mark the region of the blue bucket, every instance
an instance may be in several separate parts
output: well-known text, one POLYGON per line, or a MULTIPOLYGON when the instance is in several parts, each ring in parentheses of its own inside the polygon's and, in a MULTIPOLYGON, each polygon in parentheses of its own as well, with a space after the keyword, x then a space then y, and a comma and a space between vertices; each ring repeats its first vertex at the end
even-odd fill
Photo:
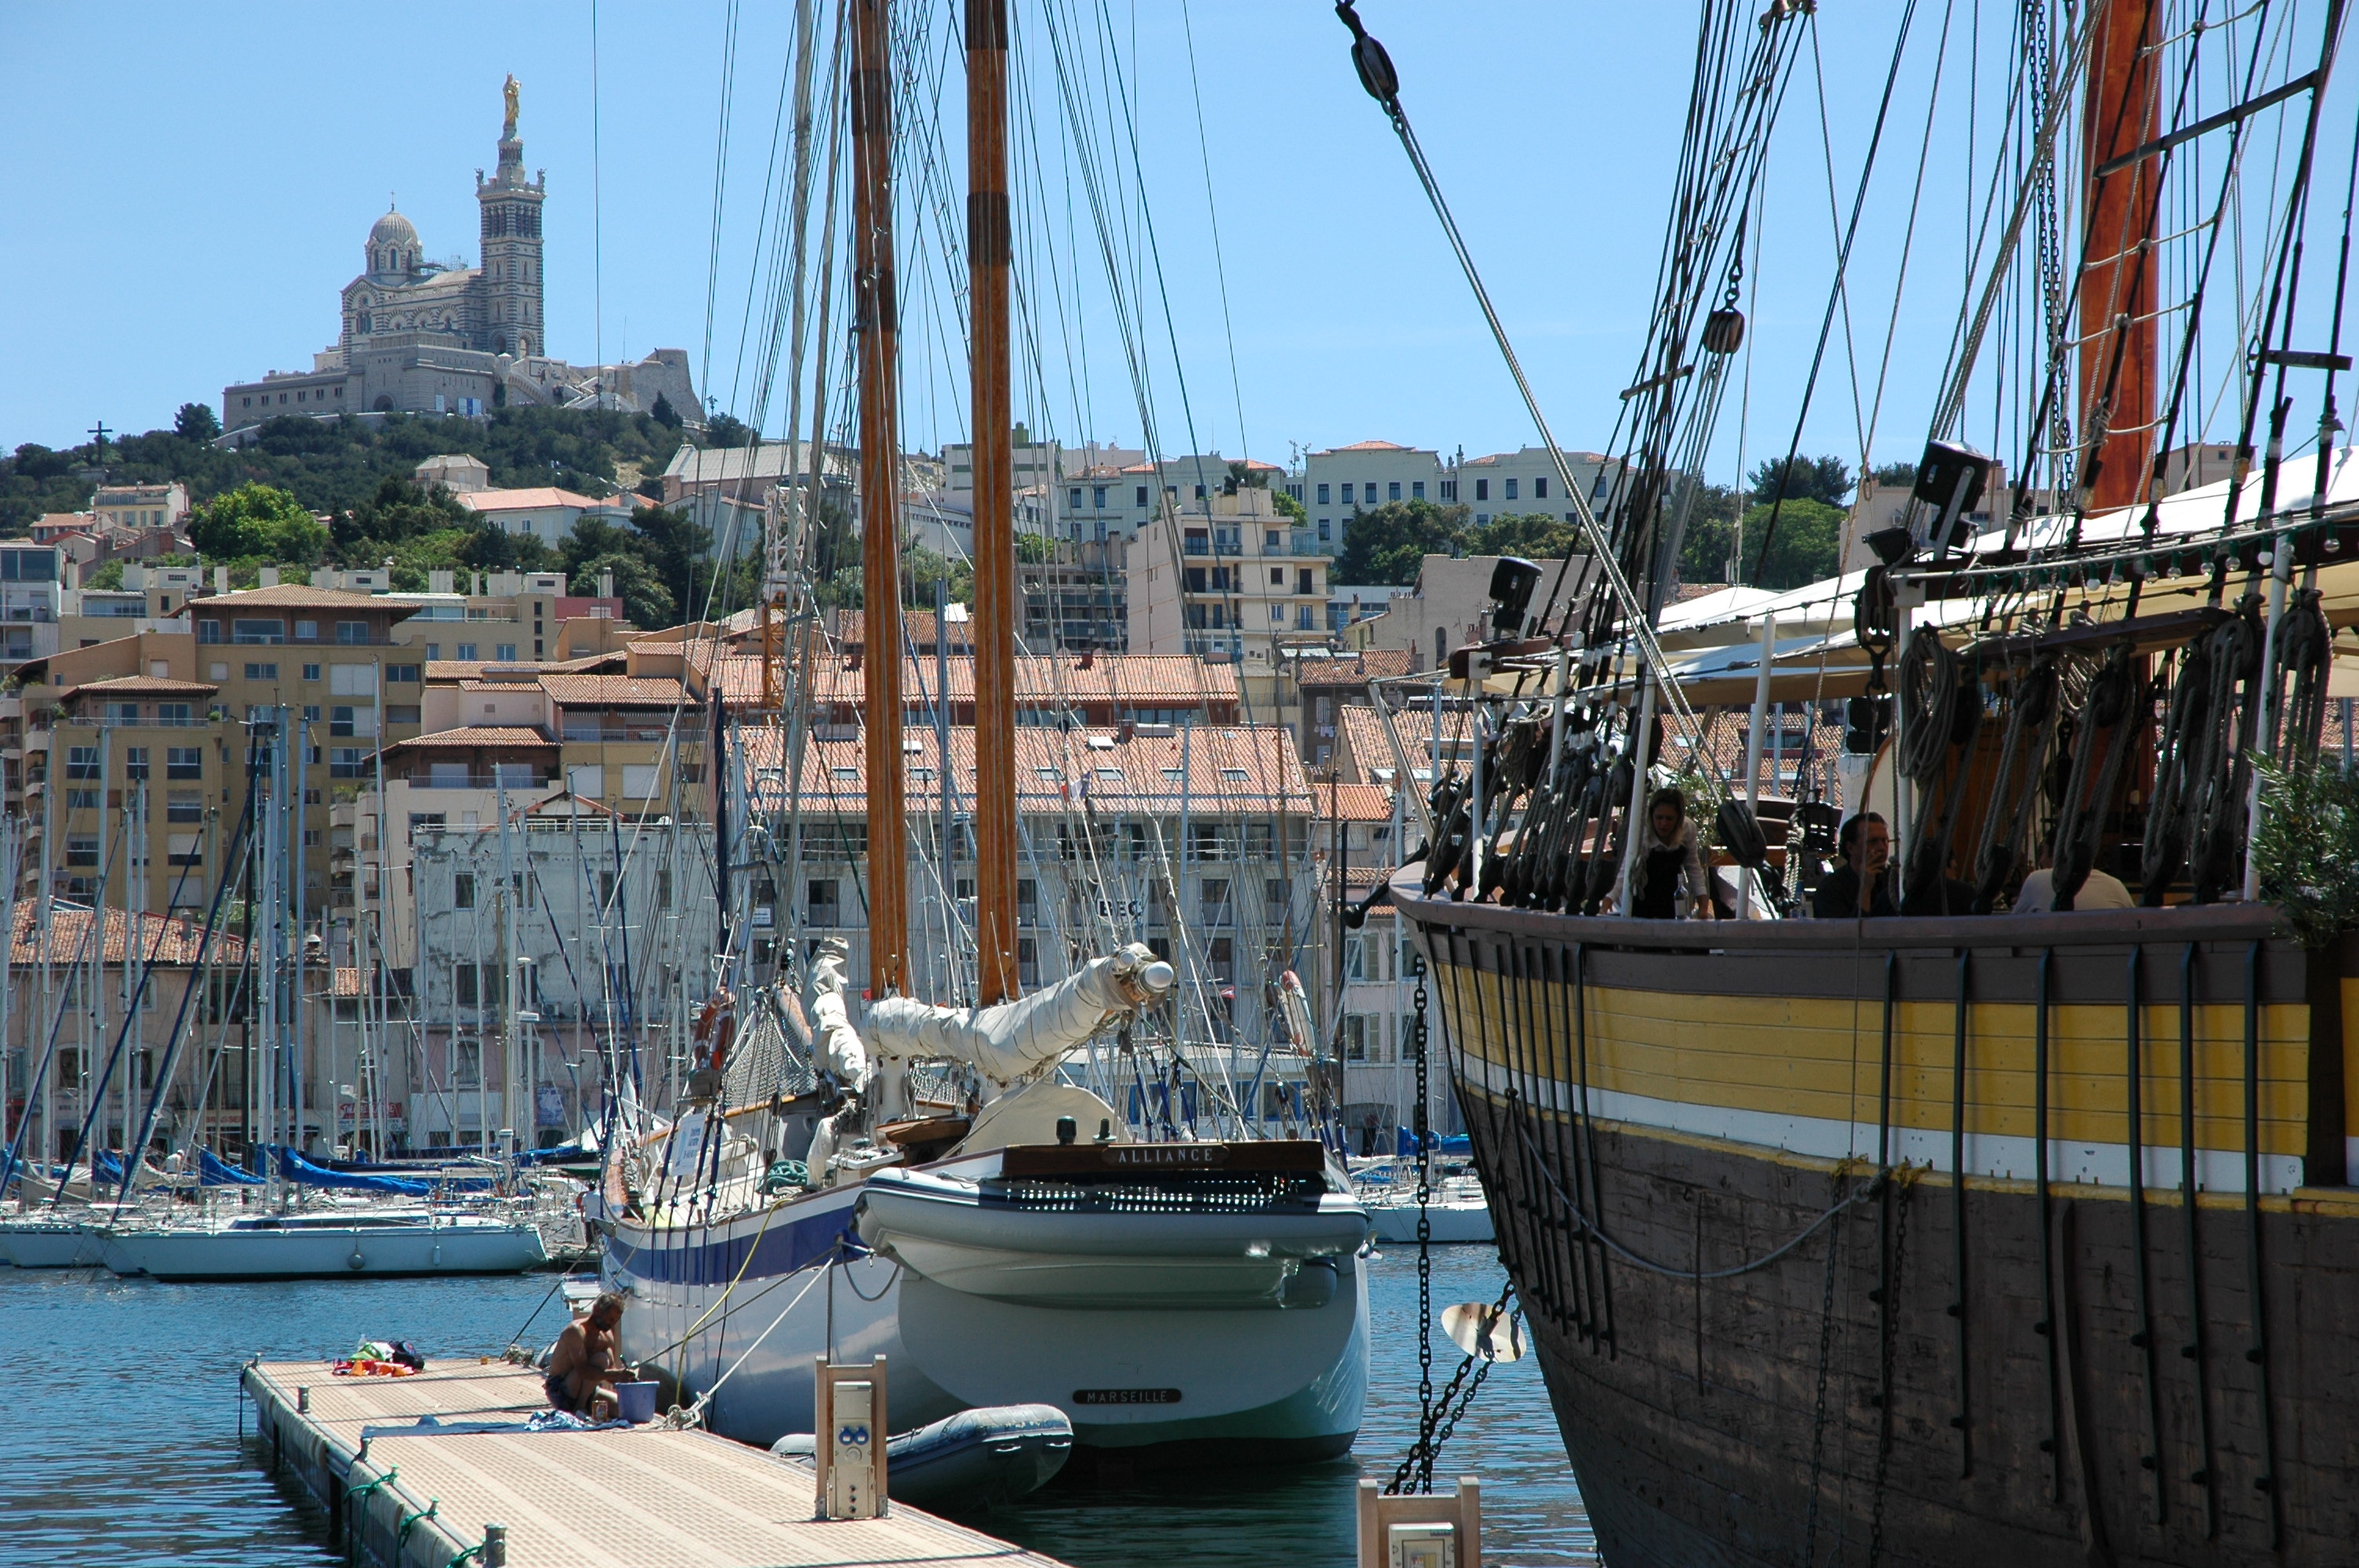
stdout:
POLYGON ((620 1418, 636 1424, 649 1422, 655 1418, 658 1383, 651 1380, 620 1382, 614 1385, 620 1418))

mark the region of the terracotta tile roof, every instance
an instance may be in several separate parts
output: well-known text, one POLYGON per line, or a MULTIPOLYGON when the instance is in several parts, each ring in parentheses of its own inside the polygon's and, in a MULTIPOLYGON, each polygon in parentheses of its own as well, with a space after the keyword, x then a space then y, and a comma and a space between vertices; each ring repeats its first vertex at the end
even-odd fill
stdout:
MULTIPOLYGON (((196 962, 202 943, 203 921, 154 914, 139 915, 136 928, 129 912, 111 907, 104 912, 103 963, 123 965, 127 951, 134 965, 149 962, 183 968, 196 962)), ((89 957, 87 943, 92 914, 89 906, 55 899, 52 903, 47 962, 68 963, 89 957)), ((11 964, 24 966, 44 961, 38 931, 38 903, 29 900, 17 903, 11 942, 11 964)), ((219 929, 213 936, 211 953, 213 962, 234 964, 244 961, 240 939, 228 929, 219 929)))
POLYGON ((1418 449, 1395 443, 1379 439, 1368 439, 1326 449, 1331 452, 1388 451, 1405 451, 1418 449))
POLYGON ((425 663, 424 677, 427 682, 447 682, 478 678, 484 667, 496 661, 431 660, 425 663))
MULTIPOLYGON (((1061 654, 1017 656, 1015 698, 1019 706, 1038 708, 1086 703, 1112 704, 1125 708, 1231 708, 1239 701, 1238 675, 1234 665, 1209 665, 1186 654, 1061 654)), ((849 657, 841 652, 810 673, 812 700, 824 704, 857 705, 865 699, 864 672, 845 668, 849 657)), ((930 703, 936 696, 936 659, 926 656, 903 660, 902 687, 906 701, 930 703)), ((949 698, 955 705, 973 701, 973 658, 954 653, 948 660, 949 698)))
POLYGON ((187 601, 176 614, 184 614, 192 609, 201 609, 207 613, 275 609, 290 610, 305 609, 356 611, 366 610, 394 613, 397 619, 414 613, 418 606, 402 603, 383 597, 314 588, 307 585, 283 584, 277 586, 234 591, 225 595, 207 596, 187 601))
POLYGON ((1330 784, 1319 781, 1311 786, 1317 814, 1322 821, 1369 822, 1390 822, 1393 813, 1391 791, 1382 785, 1359 784, 1330 784))
POLYGON ((492 512, 544 509, 560 507, 586 510, 628 503, 623 497, 606 502, 556 487, 527 487, 512 489, 495 489, 460 493, 454 498, 466 509, 477 512, 492 512))
POLYGON ((762 695, 762 659, 757 655, 727 655, 704 667, 710 689, 718 691, 724 705, 734 708, 757 704, 762 695))
MULTIPOLYGON (((1318 801, 1287 730, 1278 726, 1201 726, 1186 737, 1136 735, 1125 742, 1113 729, 1052 730, 1028 727, 1016 730, 1016 784, 1022 809, 1030 813, 1146 810, 1175 815, 1184 794, 1193 812, 1203 815, 1314 814, 1318 801)), ((804 816, 855 817, 866 813, 864 746, 857 736, 814 736, 806 748, 799 790, 804 816)), ((928 724, 904 728, 905 793, 912 816, 940 808, 940 764, 935 728, 928 724)), ((757 794, 783 797, 785 745, 781 730, 766 729, 740 732, 757 794)), ((952 807, 971 802, 974 786, 974 731, 962 725, 951 730, 952 807)))
POLYGON ((543 673, 538 683, 553 702, 567 707, 609 707, 670 708, 685 703, 687 694, 678 678, 564 673, 543 673))
POLYGON ((62 696, 68 697, 88 695, 103 697, 129 696, 205 696, 217 693, 221 687, 212 684, 144 676, 125 676, 86 683, 69 688, 62 696))
POLYGON ((1362 652, 1353 656, 1322 660, 1297 660, 1298 683, 1301 687, 1363 687, 1369 679, 1397 676, 1413 673, 1419 668, 1416 653, 1408 649, 1374 649, 1362 652))
POLYGON ((397 742, 383 748, 386 753, 401 751, 499 749, 557 750, 558 743, 538 729, 528 727, 478 726, 450 729, 397 742))
MULTIPOLYGON (((937 641, 936 616, 932 610, 904 611, 905 647, 914 647, 930 652, 937 641)), ((834 636, 839 646, 847 648, 864 643, 864 614, 861 610, 847 609, 835 611, 834 636)), ((950 643, 953 652, 973 647, 973 622, 951 620, 950 643)))
MULTIPOLYGON (((1385 732, 1383 721, 1372 707, 1346 706, 1340 710, 1343 737, 1357 767, 1368 775, 1397 771, 1397 764, 1385 732)), ((1412 708, 1396 712, 1394 721, 1413 771, 1429 767, 1432 757, 1433 716, 1429 708, 1412 708)), ((1445 768, 1452 759, 1462 761, 1472 755, 1467 714, 1445 708, 1442 718, 1442 752, 1445 768)))

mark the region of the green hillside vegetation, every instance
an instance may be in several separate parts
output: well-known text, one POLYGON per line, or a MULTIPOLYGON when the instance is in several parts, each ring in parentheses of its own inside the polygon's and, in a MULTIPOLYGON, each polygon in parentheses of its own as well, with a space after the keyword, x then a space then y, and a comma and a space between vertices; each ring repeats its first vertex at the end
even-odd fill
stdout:
POLYGON ((228 452, 210 445, 212 414, 201 405, 188 405, 171 427, 60 450, 27 443, 0 460, 0 537, 22 537, 42 513, 77 511, 88 506, 99 470, 114 483, 187 482, 195 504, 252 483, 288 492, 308 511, 340 514, 373 502, 386 478, 407 481, 418 463, 435 455, 466 453, 485 460, 495 487, 557 486, 602 499, 617 492, 623 465, 636 465, 643 494, 682 441, 681 430, 653 416, 601 410, 502 408, 486 422, 455 416, 394 415, 375 426, 358 419, 277 418, 262 425, 251 445, 228 452))

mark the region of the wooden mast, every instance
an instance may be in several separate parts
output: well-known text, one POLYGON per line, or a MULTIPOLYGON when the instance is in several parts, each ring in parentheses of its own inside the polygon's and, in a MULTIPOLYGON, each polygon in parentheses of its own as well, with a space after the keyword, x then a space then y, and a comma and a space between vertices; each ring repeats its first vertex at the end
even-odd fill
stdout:
POLYGON ((2083 111, 2085 190, 2084 265, 2078 282, 2077 310, 2080 438, 2086 443, 2103 420, 2104 438, 2086 446, 2081 481, 2089 511, 2136 505, 2147 493, 2156 416, 2158 260, 2152 243, 2160 163, 2149 156, 2107 175, 2096 172, 2108 162, 2156 140, 2159 134, 2159 100, 2153 47, 2160 32, 2157 0, 2125 0, 2108 8, 2101 19, 2088 72, 2083 111))
POLYGON ((850 89, 854 155, 855 329, 858 334, 860 438, 859 495, 863 525, 866 791, 869 879, 870 991, 876 999, 906 989, 908 938, 900 644, 897 411, 897 340, 891 159, 890 0, 853 0, 853 49, 850 89))
POLYGON ((978 1000, 983 1006, 1011 1000, 1017 991, 1016 908, 1016 826, 1013 696, 1016 596, 1009 341, 1010 230, 1006 150, 1006 0, 966 0, 969 176, 968 226, 972 313, 972 419, 976 614, 973 627, 975 695, 978 1000))

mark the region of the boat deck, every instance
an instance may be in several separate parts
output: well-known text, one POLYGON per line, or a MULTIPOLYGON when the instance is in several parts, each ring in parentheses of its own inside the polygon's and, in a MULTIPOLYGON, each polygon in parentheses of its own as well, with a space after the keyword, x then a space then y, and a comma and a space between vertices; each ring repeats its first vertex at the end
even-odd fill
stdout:
POLYGON ((486 1524, 505 1525, 509 1568, 797 1568, 800 1565, 992 1564, 1004 1568, 1060 1568, 1054 1561, 895 1502, 885 1519, 852 1521, 815 1521, 815 1477, 810 1468, 701 1431, 636 1430, 527 1432, 525 1420, 546 1408, 538 1371, 505 1362, 472 1363, 404 1378, 336 1379, 326 1361, 255 1362, 242 1374, 273 1464, 300 1480, 328 1512, 332 1545, 371 1568, 446 1568, 472 1548, 468 1562, 483 1563, 486 1524))

